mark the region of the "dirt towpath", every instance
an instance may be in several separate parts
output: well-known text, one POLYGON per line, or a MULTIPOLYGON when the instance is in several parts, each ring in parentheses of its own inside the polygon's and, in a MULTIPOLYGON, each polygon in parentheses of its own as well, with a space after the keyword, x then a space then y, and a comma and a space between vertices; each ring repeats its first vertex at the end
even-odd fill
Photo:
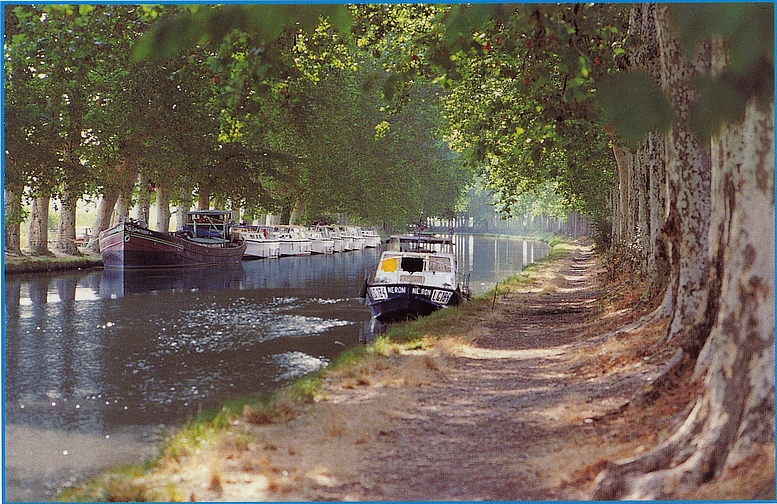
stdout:
POLYGON ((418 348, 373 358, 329 374, 320 400, 286 423, 257 426, 243 418, 216 445, 169 465, 143 482, 151 489, 173 482, 180 497, 190 500, 250 501, 255 500, 532 500, 589 498, 594 478, 607 460, 637 455, 665 438, 667 429, 682 419, 682 411, 698 391, 696 386, 687 386, 653 397, 653 381, 663 372, 673 349, 649 350, 665 326, 663 320, 631 332, 619 330, 644 313, 623 305, 615 293, 602 291, 601 266, 589 247, 576 246, 570 257, 543 265, 533 282, 488 303, 444 338, 431 338, 418 348))

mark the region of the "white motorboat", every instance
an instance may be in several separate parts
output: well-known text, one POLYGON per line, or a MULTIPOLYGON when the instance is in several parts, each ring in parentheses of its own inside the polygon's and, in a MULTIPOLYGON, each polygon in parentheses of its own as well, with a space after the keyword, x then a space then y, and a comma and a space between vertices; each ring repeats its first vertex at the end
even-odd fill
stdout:
POLYGON ((341 226, 337 226, 337 229, 343 241, 343 251, 350 251, 356 249, 354 238, 350 233, 349 228, 341 226))
POLYGON ((365 240, 365 248, 379 248, 381 245, 381 238, 377 231, 373 228, 362 228, 361 232, 363 237, 365 240))
POLYGON ((334 240, 330 238, 325 232, 323 227, 317 226, 312 226, 306 229, 307 236, 311 239, 311 253, 316 254, 330 254, 334 253, 334 246, 335 248, 334 240))
POLYGON ((364 237, 363 237, 361 228, 355 226, 351 226, 346 228, 353 239, 353 250, 364 250, 366 241, 364 237))
POLYGON ((246 243, 246 249, 243 256, 244 259, 277 258, 280 254, 280 240, 271 237, 268 227, 250 226, 241 226, 233 228, 233 234, 246 243))
POLYGON ((299 226, 287 226, 276 226, 272 228, 272 237, 278 240, 280 244, 280 256, 310 255, 312 241, 307 236, 303 228, 299 226))
POLYGON ((333 251, 337 253, 344 251, 344 240, 337 226, 318 226, 318 229, 326 236, 333 241, 333 251))

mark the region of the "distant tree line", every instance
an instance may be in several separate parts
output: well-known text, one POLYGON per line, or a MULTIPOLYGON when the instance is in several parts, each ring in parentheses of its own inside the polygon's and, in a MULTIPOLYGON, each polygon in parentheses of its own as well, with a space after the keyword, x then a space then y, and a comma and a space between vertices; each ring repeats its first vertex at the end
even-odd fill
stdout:
POLYGON ((401 227, 417 218, 420 207, 437 214, 451 213, 471 179, 470 172, 442 138, 441 86, 421 82, 404 96, 405 106, 387 111, 381 87, 389 76, 384 67, 391 54, 375 54, 372 47, 358 43, 357 32, 368 29, 356 11, 337 14, 345 8, 269 6, 261 12, 267 26, 235 25, 210 38, 193 35, 204 15, 214 15, 208 6, 78 5, 5 5, 5 250, 20 253, 21 222, 29 218, 29 254, 48 255, 48 213, 51 200, 57 201, 59 215, 55 249, 66 254, 79 254, 75 244, 76 204, 84 197, 100 203, 93 229, 94 235, 120 217, 148 217, 150 204, 156 205, 156 220, 150 227, 168 230, 171 207, 230 207, 250 219, 266 213, 280 214, 285 223, 331 220, 340 216, 366 223, 401 227), (143 33, 167 33, 186 48, 167 51, 155 47, 143 33))

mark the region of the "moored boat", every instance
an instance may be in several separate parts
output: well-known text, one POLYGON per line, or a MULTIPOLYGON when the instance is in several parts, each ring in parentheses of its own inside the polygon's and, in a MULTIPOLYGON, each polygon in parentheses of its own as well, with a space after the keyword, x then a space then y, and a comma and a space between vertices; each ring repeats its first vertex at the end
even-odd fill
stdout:
POLYGON ((330 254, 334 253, 334 240, 328 236, 323 227, 317 226, 309 226, 306 231, 308 237, 311 241, 311 253, 316 254, 330 254))
POLYGON ((297 226, 282 225, 274 227, 272 236, 280 241, 280 256, 310 255, 312 242, 307 236, 303 229, 297 226))
POLYGON ((262 228, 258 226, 242 226, 233 228, 233 234, 239 239, 245 241, 246 247, 243 258, 245 259, 276 258, 280 256, 280 241, 271 237, 267 228, 262 228))
POLYGON ((333 252, 338 253, 344 251, 344 240, 337 226, 317 226, 317 229, 325 236, 333 241, 333 252))
POLYGON ((245 243, 234 241, 231 236, 231 211, 210 210, 189 212, 186 225, 183 230, 172 233, 150 230, 145 223, 132 220, 123 221, 99 234, 99 240, 102 259, 105 268, 128 269, 184 267, 223 264, 235 264, 240 262, 246 247, 245 243))
POLYGON ((460 286, 457 280, 457 266, 451 238, 428 235, 414 235, 412 236, 395 236, 390 239, 388 250, 382 253, 381 258, 373 274, 366 279, 359 295, 371 309, 373 318, 381 322, 395 322, 424 316, 442 308, 458 305, 469 296, 468 286, 460 286))
POLYGON ((365 241, 365 248, 376 248, 380 247, 381 243, 381 238, 377 231, 373 228, 362 228, 361 231, 363 237, 365 241))
POLYGON ((353 250, 363 250, 365 247, 365 238, 363 237, 361 228, 354 226, 347 227, 348 232, 352 238, 353 242, 353 250))
POLYGON ((347 227, 340 226, 336 226, 337 231, 340 235, 343 242, 343 251, 351 251, 356 249, 354 238, 347 227))

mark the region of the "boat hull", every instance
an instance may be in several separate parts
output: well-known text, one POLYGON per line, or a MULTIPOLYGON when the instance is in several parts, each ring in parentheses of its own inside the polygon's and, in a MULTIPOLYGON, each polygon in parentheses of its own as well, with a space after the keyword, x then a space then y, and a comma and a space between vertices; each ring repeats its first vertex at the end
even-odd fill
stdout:
POLYGON ((428 315, 441 308, 456 306, 461 303, 462 295, 458 290, 411 284, 379 284, 366 286, 366 304, 370 307, 373 317, 382 323, 402 321, 428 315))
POLYGON ((247 239, 245 240, 246 248, 243 258, 246 259, 277 258, 280 254, 280 246, 279 242, 270 240, 258 241, 247 239))
POLYGON ((280 239, 280 243, 279 256, 292 256, 311 255, 311 240, 293 240, 280 239))
POLYGON ((121 269, 168 268, 240 263, 246 247, 245 244, 230 243, 226 246, 213 246, 197 243, 186 238, 147 229, 130 222, 123 222, 99 234, 100 246, 103 263, 106 268, 121 269))

